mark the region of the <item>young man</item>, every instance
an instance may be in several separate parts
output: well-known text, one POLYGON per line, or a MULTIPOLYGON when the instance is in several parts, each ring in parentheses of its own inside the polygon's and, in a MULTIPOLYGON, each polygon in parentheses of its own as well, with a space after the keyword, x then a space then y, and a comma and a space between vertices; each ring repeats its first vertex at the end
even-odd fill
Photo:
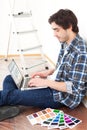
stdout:
POLYGON ((75 15, 71 10, 65 9, 60 9, 60 10, 51 16, 50 16, 49 20, 48 20, 54 32, 54 34, 61 44, 61 49, 58 58, 57 64, 55 69, 43 71, 44 72, 37 72, 33 74, 32 75, 32 79, 28 82, 29 86, 47 86, 47 88, 31 90, 26 90, 22 91, 18 89, 10 75, 6 76, 3 83, 3 91, 0 92, 0 105, 17 105, 34 106, 46 108, 47 107, 55 108, 59 108, 63 106, 66 106, 72 109, 73 109, 78 106, 81 102, 86 93, 87 71, 87 61, 86 44, 84 40, 82 39, 78 33, 79 32, 77 19, 75 15))

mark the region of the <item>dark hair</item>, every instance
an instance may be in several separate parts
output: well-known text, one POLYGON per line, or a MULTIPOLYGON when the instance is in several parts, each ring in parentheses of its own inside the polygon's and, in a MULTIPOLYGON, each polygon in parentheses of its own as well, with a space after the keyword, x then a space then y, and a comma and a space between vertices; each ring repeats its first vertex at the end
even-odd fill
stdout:
POLYGON ((50 17, 48 20, 48 21, 51 25, 52 22, 54 22, 60 26, 64 27, 63 28, 63 29, 67 29, 71 26, 69 25, 72 25, 72 31, 76 33, 80 32, 79 31, 79 29, 77 25, 78 23, 77 17, 75 15, 71 10, 65 9, 60 9, 59 11, 55 13, 51 16, 50 17))

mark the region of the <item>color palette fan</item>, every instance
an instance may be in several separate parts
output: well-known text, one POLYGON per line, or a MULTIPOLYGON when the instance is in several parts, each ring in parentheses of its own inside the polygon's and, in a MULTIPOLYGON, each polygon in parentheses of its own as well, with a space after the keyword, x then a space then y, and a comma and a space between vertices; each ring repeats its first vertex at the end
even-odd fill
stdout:
POLYGON ((65 113, 61 110, 55 109, 47 108, 41 111, 39 111, 35 113, 31 114, 27 116, 28 119, 32 125, 39 124, 42 126, 44 126, 48 128, 48 129, 59 128, 59 129, 72 128, 76 126, 78 124, 82 122, 83 121, 72 116, 65 113))

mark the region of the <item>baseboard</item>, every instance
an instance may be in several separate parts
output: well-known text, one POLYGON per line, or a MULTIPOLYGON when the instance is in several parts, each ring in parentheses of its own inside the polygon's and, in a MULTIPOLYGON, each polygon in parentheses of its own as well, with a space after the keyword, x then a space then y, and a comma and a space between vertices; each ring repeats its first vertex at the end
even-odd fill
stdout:
MULTIPOLYGON (((8 56, 2 55, 0 55, 0 59, 7 59, 16 57, 20 57, 20 55, 16 54, 9 54, 8 56)), ((51 66, 55 67, 55 63, 45 54, 44 55, 45 59, 48 61, 51 66)), ((40 54, 24 54, 24 56, 34 56, 37 57, 42 55, 40 54)))
MULTIPOLYGON (((17 57, 21 56, 18 54, 9 54, 8 56, 4 55, 0 55, 0 58, 8 58, 17 57)), ((41 54, 24 54, 24 56, 41 56, 41 54)))

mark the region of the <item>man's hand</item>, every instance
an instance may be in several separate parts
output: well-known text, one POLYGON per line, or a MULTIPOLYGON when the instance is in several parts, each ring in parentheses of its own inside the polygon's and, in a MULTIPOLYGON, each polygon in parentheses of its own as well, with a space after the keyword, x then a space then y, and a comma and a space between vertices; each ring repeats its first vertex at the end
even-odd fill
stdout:
POLYGON ((28 84, 31 88, 33 86, 40 87, 38 86, 42 87, 46 86, 46 80, 41 78, 36 77, 31 79, 30 80, 28 83, 28 84))
POLYGON ((40 71, 42 72, 36 72, 30 76, 33 78, 38 76, 42 78, 47 78, 47 76, 52 74, 54 71, 54 69, 49 69, 51 70, 40 71))

